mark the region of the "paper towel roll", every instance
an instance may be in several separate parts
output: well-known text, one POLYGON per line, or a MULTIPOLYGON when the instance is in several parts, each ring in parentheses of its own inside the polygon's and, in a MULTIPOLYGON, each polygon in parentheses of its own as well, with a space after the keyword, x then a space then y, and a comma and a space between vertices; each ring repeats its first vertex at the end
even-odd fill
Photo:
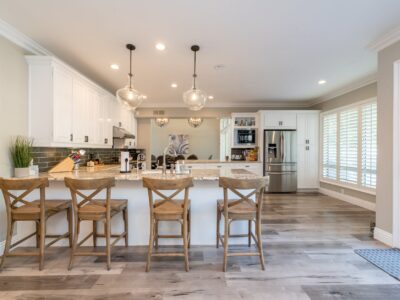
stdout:
POLYGON ((129 156, 129 152, 127 151, 121 151, 120 168, 120 172, 122 173, 126 173, 130 172, 129 156))

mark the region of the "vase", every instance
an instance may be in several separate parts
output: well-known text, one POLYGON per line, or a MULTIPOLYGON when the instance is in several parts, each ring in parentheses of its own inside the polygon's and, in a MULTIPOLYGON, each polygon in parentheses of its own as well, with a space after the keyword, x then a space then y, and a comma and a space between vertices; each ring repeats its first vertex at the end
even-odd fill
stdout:
POLYGON ((24 167, 26 168, 14 168, 14 175, 16 178, 29 177, 30 175, 30 168, 28 167, 24 167))

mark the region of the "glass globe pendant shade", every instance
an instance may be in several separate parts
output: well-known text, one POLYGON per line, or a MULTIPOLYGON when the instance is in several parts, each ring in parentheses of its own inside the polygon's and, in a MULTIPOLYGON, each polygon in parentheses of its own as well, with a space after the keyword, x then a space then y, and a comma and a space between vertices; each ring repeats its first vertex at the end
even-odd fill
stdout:
POLYGON ((116 94, 118 100, 128 104, 131 108, 136 108, 141 104, 143 100, 143 96, 139 92, 128 85, 123 88, 119 89, 116 94))
POLYGON ((194 89, 194 88, 187 91, 183 94, 183 100, 190 110, 194 111, 198 111, 202 109, 205 105, 207 100, 207 94, 199 89, 194 89))

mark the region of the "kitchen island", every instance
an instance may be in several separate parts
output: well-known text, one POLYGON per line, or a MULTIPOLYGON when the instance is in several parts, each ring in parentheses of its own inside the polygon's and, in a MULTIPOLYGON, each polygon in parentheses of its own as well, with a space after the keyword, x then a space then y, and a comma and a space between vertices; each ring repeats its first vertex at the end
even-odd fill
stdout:
MULTIPOLYGON (((160 170, 138 171, 134 170, 127 174, 120 174, 119 166, 109 165, 94 167, 85 167, 73 172, 53 173, 43 173, 39 175, 49 179, 50 185, 46 190, 46 199, 70 199, 70 193, 64 184, 64 177, 81 178, 91 178, 114 177, 117 185, 112 189, 112 199, 128 199, 129 229, 129 245, 147 245, 149 237, 149 205, 147 189, 143 188, 142 177, 165 178, 176 178, 188 176, 192 177, 194 181, 194 187, 190 189, 191 211, 191 245, 216 245, 216 199, 223 199, 223 191, 218 184, 219 177, 229 177, 242 179, 257 178, 261 176, 244 169, 193 169, 188 175, 181 175, 171 174, 168 170, 166 175, 162 175, 160 170)), ((65 232, 67 228, 66 219, 61 216, 48 219, 47 232, 51 234, 59 232, 65 232)), ((180 224, 171 222, 160 222, 160 234, 175 233, 180 232, 180 224)), ((34 225, 27 222, 19 222, 18 227, 18 235, 23 236, 34 231, 34 225)), ((231 230, 232 234, 247 232, 247 221, 232 223, 231 230)), ((123 231, 122 217, 116 216, 112 221, 112 232, 118 233, 123 231)), ((92 222, 81 222, 81 236, 86 236, 92 229, 92 222)), ((160 239, 160 245, 173 244, 183 244, 180 239, 160 239)), ((246 238, 242 239, 232 239, 232 243, 246 243, 246 238)), ((24 245, 34 245, 33 239, 24 245)), ((92 245, 90 238, 84 245, 92 245)), ((99 239, 99 244, 102 245, 104 239, 99 239)), ((67 241, 60 241, 59 244, 67 244, 67 241)), ((103 227, 99 225, 99 232, 103 227)))

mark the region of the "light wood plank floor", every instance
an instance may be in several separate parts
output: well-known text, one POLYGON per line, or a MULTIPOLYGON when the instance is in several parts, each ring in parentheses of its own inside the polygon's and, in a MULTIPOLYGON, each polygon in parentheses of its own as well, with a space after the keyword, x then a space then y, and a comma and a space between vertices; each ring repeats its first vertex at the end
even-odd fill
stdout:
MULTIPOLYGON (((112 271, 106 271, 103 258, 78 258, 72 271, 67 271, 69 248, 51 247, 46 258, 45 270, 40 273, 37 269, 37 263, 34 258, 9 258, 4 269, 0 274, 0 299, 233 299, 400 299, 400 286, 399 282, 357 255, 352 250, 359 248, 383 248, 384 246, 370 237, 370 223, 375 217, 374 213, 366 210, 326 196, 313 194, 297 194, 293 195, 269 195, 265 197, 263 224, 264 249, 266 262, 266 271, 260 271, 257 257, 243 258, 229 258, 228 273, 221 272, 223 250, 212 247, 191 247, 190 252, 191 269, 189 273, 184 272, 182 258, 163 258, 155 259, 150 273, 144 273, 146 253, 146 247, 117 247, 113 253, 112 271)), ((248 246, 234 246, 238 248, 248 246)))

